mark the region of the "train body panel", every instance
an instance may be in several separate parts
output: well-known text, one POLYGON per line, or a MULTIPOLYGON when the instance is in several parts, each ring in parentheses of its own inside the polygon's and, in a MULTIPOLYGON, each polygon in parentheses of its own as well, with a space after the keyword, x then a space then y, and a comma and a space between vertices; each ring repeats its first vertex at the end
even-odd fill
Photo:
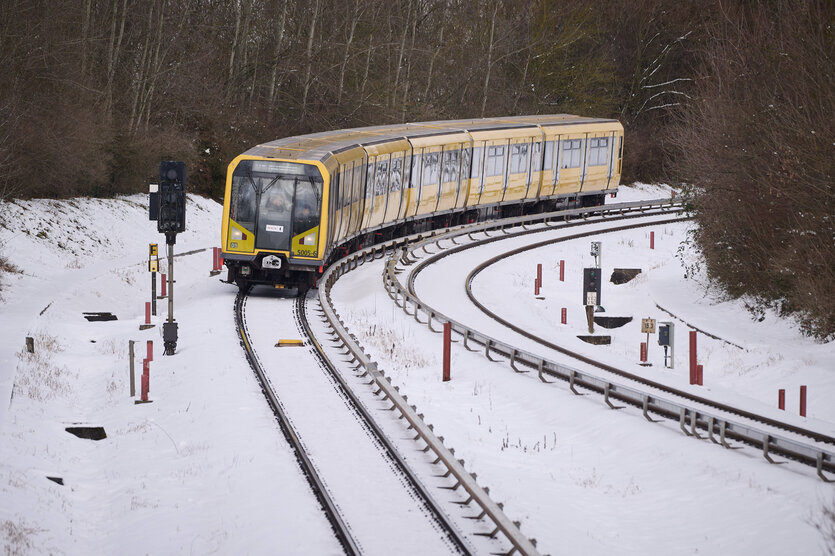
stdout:
POLYGON ((409 231, 516 212, 553 209, 557 206, 600 203, 605 192, 616 190, 621 174, 623 129, 619 122, 561 114, 415 123, 332 131, 282 139, 259 145, 238 156, 229 164, 221 230, 224 259, 229 270, 229 279, 242 287, 252 282, 308 288, 317 272, 344 249, 352 249, 398 230, 409 231))

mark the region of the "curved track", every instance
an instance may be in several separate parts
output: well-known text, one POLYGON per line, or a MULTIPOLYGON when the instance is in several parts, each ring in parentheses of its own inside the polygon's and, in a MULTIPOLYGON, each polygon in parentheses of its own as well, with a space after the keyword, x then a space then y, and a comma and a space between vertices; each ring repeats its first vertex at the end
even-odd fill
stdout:
MULTIPOLYGON (((577 385, 602 394, 607 404, 613 408, 612 399, 640 407, 649 421, 649 411, 679 421, 682 429, 687 435, 696 435, 697 428, 705 430, 715 442, 714 433, 720 436, 718 443, 728 447, 725 438, 737 439, 763 449, 764 456, 771 462, 770 453, 778 453, 809 465, 817 466, 818 473, 825 481, 824 470, 835 471, 835 460, 831 448, 835 441, 830 435, 800 427, 722 403, 630 373, 538 337, 522 329, 491 311, 476 299, 470 288, 473 278, 490 265, 512 255, 554 243, 601 233, 597 230, 533 243, 512 250, 483 262, 470 273, 466 280, 467 295, 478 309, 503 326, 545 347, 617 376, 634 382, 638 387, 623 387, 606 380, 551 362, 490 337, 446 316, 437 308, 430 307, 415 294, 415 276, 431 264, 446 256, 502 239, 535 233, 544 229, 517 228, 513 231, 497 224, 492 228, 504 232, 490 237, 488 226, 478 229, 487 237, 475 238, 473 232, 454 231, 401 252, 398 261, 390 261, 384 278, 387 289, 398 305, 402 294, 404 311, 410 305, 428 316, 430 328, 433 322, 451 322, 455 331, 463 335, 465 344, 474 342, 484 347, 485 354, 489 357, 491 353, 507 358, 515 371, 521 365, 538 370, 541 380, 550 375, 568 381, 573 392, 577 385), (777 436, 776 431, 783 431, 806 438, 806 444, 777 436), (404 288, 396 276, 407 266, 412 266, 404 288), (732 424, 723 414, 744 418, 754 424, 732 424), (443 240, 449 240, 449 246, 440 247, 443 240), (688 415, 690 419, 689 431, 685 428, 688 415), (422 258, 419 249, 431 256, 422 258), (677 399, 670 404, 664 397, 677 399), (810 439, 817 445, 807 444, 810 439), (456 238, 465 240, 459 244, 456 238), (427 248, 433 244, 433 251, 427 248)), ((607 231, 619 231, 648 224, 627 225, 607 229, 607 231)), ((621 219, 632 218, 628 215, 616 217, 621 219)), ((677 210, 671 206, 661 211, 677 210)), ((573 226, 584 225, 576 221, 573 226)), ((656 220, 653 224, 665 222, 656 220)))

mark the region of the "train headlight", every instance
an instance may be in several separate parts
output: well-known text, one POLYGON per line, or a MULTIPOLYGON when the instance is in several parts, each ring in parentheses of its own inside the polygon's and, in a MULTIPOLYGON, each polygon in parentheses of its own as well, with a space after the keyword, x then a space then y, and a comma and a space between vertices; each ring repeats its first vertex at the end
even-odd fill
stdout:
POLYGON ((241 231, 241 230, 237 228, 233 228, 231 231, 231 239, 234 240, 238 240, 242 241, 247 239, 247 238, 246 234, 241 231))
POLYGON ((308 234, 302 239, 301 244, 304 245, 314 245, 316 240, 316 232, 308 234))

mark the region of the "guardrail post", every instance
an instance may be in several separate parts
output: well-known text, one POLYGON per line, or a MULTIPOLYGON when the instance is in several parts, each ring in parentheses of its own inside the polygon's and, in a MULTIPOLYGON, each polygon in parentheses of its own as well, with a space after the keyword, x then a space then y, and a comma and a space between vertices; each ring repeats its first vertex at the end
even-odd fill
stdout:
POLYGON ((443 328, 443 381, 446 382, 450 380, 450 361, 451 339, 451 322, 445 322, 443 328))

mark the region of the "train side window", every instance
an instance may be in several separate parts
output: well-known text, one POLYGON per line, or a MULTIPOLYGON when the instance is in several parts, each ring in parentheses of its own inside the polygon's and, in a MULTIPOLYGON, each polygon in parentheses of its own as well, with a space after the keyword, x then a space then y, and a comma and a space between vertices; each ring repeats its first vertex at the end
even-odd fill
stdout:
POLYGON ((512 145, 511 156, 511 164, 510 173, 514 174, 527 172, 528 164, 528 150, 529 145, 525 143, 519 144, 512 145))
POLYGON ((419 178, 419 169, 421 158, 420 154, 411 156, 410 187, 420 187, 419 178))
POLYGON ((386 192, 388 187, 389 173, 389 155, 385 155, 382 159, 377 161, 374 182, 374 196, 384 195, 386 192))
POLYGON ((487 154, 486 175, 489 177, 503 175, 503 165, 505 152, 504 145, 488 146, 487 154))
POLYGON ((608 151, 608 138, 591 138, 590 141, 589 165, 593 166, 606 165, 606 155, 608 151))
POLYGON ((390 192, 396 192, 402 190, 402 167, 403 159, 402 155, 395 155, 391 163, 390 186, 390 192))
POLYGON ((439 175, 439 153, 425 153, 423 156, 423 165, 421 187, 438 185, 439 175))
POLYGON ((475 147, 473 150, 473 160, 470 177, 473 178, 477 178, 481 175, 481 171, 483 163, 483 151, 482 147, 475 147))
POLYGON ((470 148, 463 148, 462 151, 462 172, 461 170, 462 179, 468 179, 468 176, 470 176, 471 160, 471 156, 472 152, 470 148))
POLYGON ((459 173, 460 150, 457 149, 449 151, 445 151, 443 154, 443 177, 442 182, 457 182, 459 173))
POLYGON ((545 146, 544 163, 544 170, 553 170, 554 162, 553 164, 554 159, 555 141, 548 141, 545 146))
POLYGON ((542 168, 541 169, 542 159, 542 141, 533 143, 532 147, 531 160, 531 166, 532 172, 539 172, 542 168))
POLYGON ((374 171, 375 165, 372 163, 368 163, 367 165, 365 189, 364 198, 367 199, 372 199, 373 194, 374 182, 374 171))
POLYGON ((563 153, 562 168, 579 168, 581 160, 581 140, 577 139, 563 141, 563 153))

